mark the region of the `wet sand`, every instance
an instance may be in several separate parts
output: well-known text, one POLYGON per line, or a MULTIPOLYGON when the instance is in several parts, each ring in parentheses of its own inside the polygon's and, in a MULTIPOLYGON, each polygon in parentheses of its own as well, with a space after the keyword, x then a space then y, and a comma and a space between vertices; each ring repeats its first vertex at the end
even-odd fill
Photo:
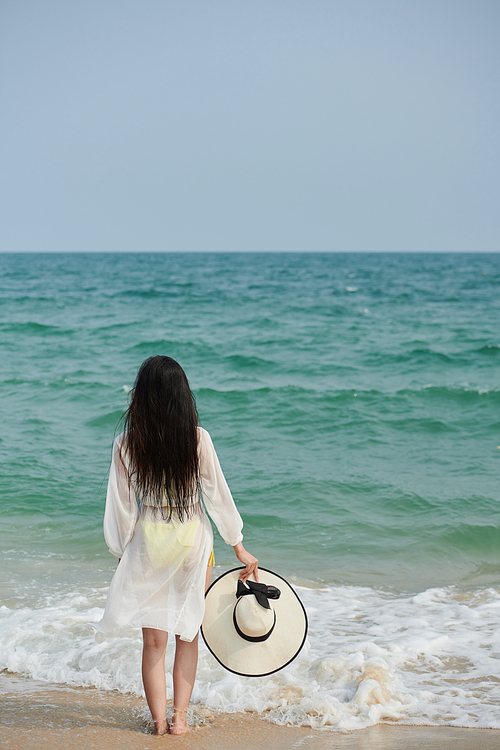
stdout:
POLYGON ((191 720, 194 727, 188 735, 155 737, 151 733, 145 701, 131 696, 91 689, 50 686, 10 677, 4 675, 1 680, 0 713, 1 747, 10 750, 107 750, 115 748, 122 750, 155 750, 166 745, 174 745, 181 750, 276 750, 334 750, 442 750, 496 750, 500 745, 500 730, 410 726, 381 725, 344 734, 301 727, 284 727, 271 724, 259 715, 249 713, 220 714, 195 706, 191 720))

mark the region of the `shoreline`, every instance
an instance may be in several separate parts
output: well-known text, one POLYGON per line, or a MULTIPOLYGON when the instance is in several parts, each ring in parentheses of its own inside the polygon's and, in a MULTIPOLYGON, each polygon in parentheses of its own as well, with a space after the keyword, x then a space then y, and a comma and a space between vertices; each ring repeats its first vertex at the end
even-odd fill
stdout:
POLYGON ((454 750, 496 750, 500 740, 500 730, 436 726, 380 724, 364 729, 341 733, 330 730, 314 730, 309 727, 283 726, 271 723, 263 716, 253 713, 218 713, 194 704, 190 721, 193 728, 189 734, 177 737, 169 736, 157 737, 149 733, 148 711, 145 699, 114 691, 106 692, 98 689, 45 684, 3 673, 1 681, 0 727, 3 747, 13 750, 32 750, 49 747, 53 750, 106 750, 113 745, 128 750, 157 750, 159 743, 174 742, 183 750, 232 750, 236 747, 246 750, 303 748, 307 750, 401 750, 437 750, 452 743, 454 750))

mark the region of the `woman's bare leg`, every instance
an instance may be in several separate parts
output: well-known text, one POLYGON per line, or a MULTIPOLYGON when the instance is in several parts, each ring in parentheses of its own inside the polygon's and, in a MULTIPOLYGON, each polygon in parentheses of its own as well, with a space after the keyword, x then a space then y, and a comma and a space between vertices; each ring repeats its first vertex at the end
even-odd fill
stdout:
POLYGON ((159 735, 166 734, 169 728, 166 716, 166 693, 165 670, 165 656, 168 634, 164 631, 148 628, 143 628, 142 677, 147 700, 155 727, 155 733, 159 735))
MULTIPOLYGON (((171 729, 171 734, 182 734, 190 730, 187 724, 187 711, 195 680, 198 656, 198 633, 192 642, 183 641, 176 635, 176 649, 173 673, 174 697, 174 710, 171 729)), ((205 590, 209 587, 213 566, 208 566, 206 575, 205 590)))
POLYGON ((206 575, 205 588, 205 592, 208 590, 211 580, 212 573, 213 569, 213 565, 209 565, 207 568, 206 575))
POLYGON ((187 710, 191 696, 195 680, 198 656, 198 633, 191 642, 181 640, 179 636, 176 636, 176 648, 173 672, 174 704, 174 711, 172 719, 171 734, 182 734, 190 730, 187 724, 187 710))

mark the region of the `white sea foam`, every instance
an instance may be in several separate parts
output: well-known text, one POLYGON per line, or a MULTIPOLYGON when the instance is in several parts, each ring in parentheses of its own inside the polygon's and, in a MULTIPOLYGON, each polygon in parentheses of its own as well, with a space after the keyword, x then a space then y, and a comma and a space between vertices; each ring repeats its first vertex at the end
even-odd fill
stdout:
MULTIPOLYGON (((310 629, 305 647, 297 659, 284 670, 266 678, 241 678, 222 669, 201 643, 199 667, 193 700, 212 709, 228 711, 257 711, 275 722, 345 730, 356 729, 382 722, 500 728, 500 719, 497 708, 500 698, 498 617, 500 612, 500 592, 492 588, 465 593, 455 588, 432 589, 414 596, 401 597, 369 588, 351 587, 313 589, 297 588, 308 612, 310 629)), ((134 630, 128 637, 96 643, 87 625, 101 618, 105 589, 62 595, 34 608, 0 608, 1 631, 0 668, 42 681, 91 686, 141 694, 140 674, 141 636, 134 630)), ((170 695, 173 649, 167 649, 167 685, 170 695)))

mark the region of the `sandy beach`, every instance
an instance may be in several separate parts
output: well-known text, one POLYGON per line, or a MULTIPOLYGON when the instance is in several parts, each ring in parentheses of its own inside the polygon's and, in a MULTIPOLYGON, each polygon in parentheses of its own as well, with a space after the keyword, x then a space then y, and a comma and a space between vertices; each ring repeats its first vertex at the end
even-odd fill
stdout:
POLYGON ((219 714, 194 705, 191 722, 194 726, 189 735, 156 737, 150 734, 146 701, 132 696, 92 689, 48 686, 3 674, 1 684, 0 727, 3 747, 13 750, 28 750, 46 748, 53 750, 107 750, 111 747, 119 747, 125 750, 156 750, 161 745, 173 743, 182 750, 235 750, 255 750, 272 747, 276 750, 292 748, 323 750, 338 748, 342 750, 395 750, 403 747, 407 750, 436 750, 451 747, 455 750, 495 750, 500 742, 500 731, 485 729, 465 729, 453 727, 396 726, 384 724, 344 734, 301 727, 279 726, 254 713, 219 714))

